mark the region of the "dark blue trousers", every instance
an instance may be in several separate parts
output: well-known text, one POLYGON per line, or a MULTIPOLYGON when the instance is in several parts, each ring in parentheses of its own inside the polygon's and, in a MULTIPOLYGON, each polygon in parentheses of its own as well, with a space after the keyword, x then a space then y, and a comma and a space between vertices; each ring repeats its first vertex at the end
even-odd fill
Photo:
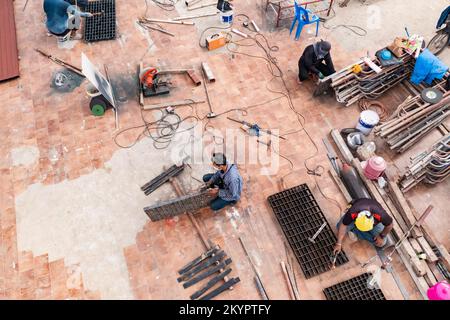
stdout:
MULTIPOLYGON (((217 197, 211 201, 210 204, 210 208, 215 211, 217 211, 229 205, 233 205, 236 204, 236 201, 228 201, 223 199, 219 197, 217 197)), ((212 179, 213 174, 207 174, 203 176, 203 181, 206 182, 210 181, 211 177, 212 179)), ((216 180, 213 184, 214 186, 219 187, 219 184, 215 184, 218 182, 216 180)))

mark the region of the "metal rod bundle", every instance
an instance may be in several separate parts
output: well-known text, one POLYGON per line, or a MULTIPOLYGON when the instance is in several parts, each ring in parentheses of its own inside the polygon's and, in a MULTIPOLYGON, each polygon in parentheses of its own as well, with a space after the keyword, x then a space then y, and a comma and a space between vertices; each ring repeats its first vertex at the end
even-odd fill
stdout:
POLYGON ((429 184, 436 184, 446 179, 450 173, 450 134, 448 134, 435 143, 428 151, 424 152, 412 159, 410 166, 408 166, 407 170, 400 181, 400 188, 405 192, 409 190, 421 182, 429 184))
POLYGON ((158 188, 165 183, 170 180, 170 178, 174 177, 178 175, 184 170, 185 166, 184 164, 180 166, 174 165, 167 170, 156 177, 141 187, 141 190, 147 195, 151 194, 153 192, 158 188))
POLYGON ((391 150, 394 150, 400 153, 404 152, 418 142, 432 130, 441 125, 444 120, 450 115, 450 92, 443 92, 443 99, 435 104, 426 103, 420 96, 408 99, 397 108, 396 115, 390 120, 375 128, 375 134, 381 138, 385 139, 391 150))
POLYGON ((360 61, 320 81, 322 82, 330 82, 330 86, 335 92, 337 101, 345 104, 349 106, 364 98, 373 100, 378 98, 387 91, 409 77, 413 69, 414 59, 409 55, 406 54, 400 58, 401 63, 396 65, 386 67, 382 67, 377 58, 372 61, 381 68, 381 72, 378 73, 371 69, 364 61, 360 61), (356 69, 362 70, 358 73, 352 71, 356 69))

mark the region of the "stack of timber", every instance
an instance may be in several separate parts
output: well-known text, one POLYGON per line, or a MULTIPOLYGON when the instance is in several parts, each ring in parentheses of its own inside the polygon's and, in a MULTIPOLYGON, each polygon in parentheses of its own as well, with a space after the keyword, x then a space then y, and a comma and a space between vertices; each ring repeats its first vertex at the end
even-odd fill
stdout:
POLYGON ((410 55, 406 54, 400 58, 401 63, 396 65, 386 67, 382 67, 378 59, 373 59, 372 62, 381 69, 381 72, 377 73, 363 61, 358 62, 337 72, 321 81, 322 82, 329 82, 335 93, 337 101, 349 106, 364 98, 372 100, 378 98, 387 91, 409 77, 413 71, 414 60, 410 55), (354 68, 362 70, 358 73, 353 72, 354 68))
POLYGON ((436 184, 445 180, 450 175, 450 134, 447 134, 433 145, 429 150, 422 153, 411 160, 411 163, 408 167, 405 173, 401 178, 399 183, 402 191, 405 193, 421 182, 429 184, 436 184))
POLYGON ((444 87, 444 81, 441 81, 433 87, 442 92, 443 96, 442 100, 437 103, 433 104, 428 103, 423 100, 420 94, 409 98, 399 105, 394 116, 388 121, 375 128, 375 134, 385 140, 391 150, 401 153, 407 150, 419 141, 431 131, 441 125, 450 114, 450 91, 446 91, 444 87))
MULTIPOLYGON (((408 233, 419 217, 411 207, 395 181, 397 181, 396 177, 385 174, 383 177, 387 182, 387 188, 381 188, 376 181, 369 180, 364 174, 361 162, 356 158, 352 158, 351 163, 358 173, 360 177, 370 194, 372 198, 379 202, 387 212, 394 220, 393 236, 398 240, 408 234, 407 238, 397 250, 399 256, 423 298, 427 300, 427 289, 440 281, 447 278, 450 265, 449 262, 450 256, 445 248, 435 240, 427 226, 419 224, 408 233), (436 250, 440 254, 435 254, 436 250)), ((341 145, 337 139, 334 140, 340 151, 345 153, 350 152, 344 141, 341 145)), ((426 210, 433 210, 431 206, 426 210)))

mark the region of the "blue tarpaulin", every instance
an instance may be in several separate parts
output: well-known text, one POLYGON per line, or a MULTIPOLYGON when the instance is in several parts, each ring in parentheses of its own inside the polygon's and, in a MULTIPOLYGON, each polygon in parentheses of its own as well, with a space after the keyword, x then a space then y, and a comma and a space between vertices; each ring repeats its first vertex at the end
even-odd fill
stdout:
POLYGON ((424 80, 426 84, 431 85, 432 81, 436 79, 441 80, 449 68, 438 58, 434 55, 426 48, 419 56, 415 64, 414 70, 410 81, 418 86, 424 80))

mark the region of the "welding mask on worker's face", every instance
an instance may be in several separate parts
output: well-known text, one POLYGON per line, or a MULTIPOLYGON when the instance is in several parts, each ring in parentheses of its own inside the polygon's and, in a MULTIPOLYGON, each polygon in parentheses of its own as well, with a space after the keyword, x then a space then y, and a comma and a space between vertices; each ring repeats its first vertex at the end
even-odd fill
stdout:
POLYGON ((369 211, 361 211, 355 221, 355 225, 357 229, 363 232, 367 232, 372 230, 374 226, 374 219, 372 215, 369 211))

